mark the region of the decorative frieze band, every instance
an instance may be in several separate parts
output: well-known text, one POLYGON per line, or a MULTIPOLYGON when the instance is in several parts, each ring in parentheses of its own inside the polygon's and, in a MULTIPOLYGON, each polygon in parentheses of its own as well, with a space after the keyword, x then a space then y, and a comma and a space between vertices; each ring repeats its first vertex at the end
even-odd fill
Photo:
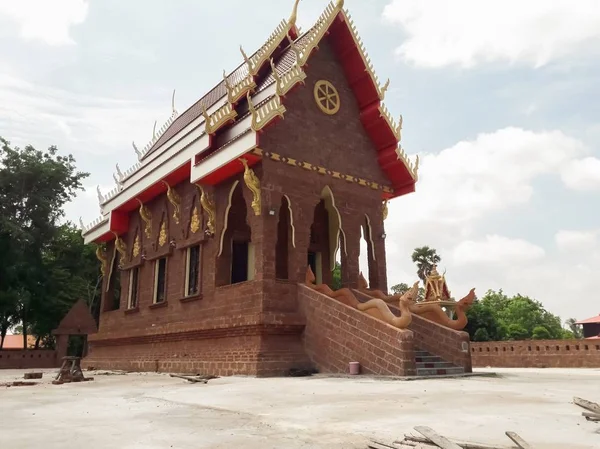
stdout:
POLYGON ((371 188, 375 190, 380 190, 386 193, 393 193, 393 189, 388 186, 382 185, 373 181, 367 180, 363 178, 341 173, 337 171, 328 169, 305 161, 301 161, 293 158, 282 156, 276 153, 268 152, 258 148, 257 148, 252 151, 253 154, 263 157, 267 157, 273 161, 285 163, 289 165, 297 167, 323 175, 329 176, 335 179, 344 180, 351 183, 355 183, 362 186, 371 188))

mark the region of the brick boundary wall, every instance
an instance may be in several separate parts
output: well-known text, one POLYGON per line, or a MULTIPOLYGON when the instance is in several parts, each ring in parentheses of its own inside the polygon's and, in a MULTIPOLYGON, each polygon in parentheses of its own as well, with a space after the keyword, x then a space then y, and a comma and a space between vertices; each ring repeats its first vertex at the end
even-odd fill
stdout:
POLYGON ((305 351, 316 366, 321 372, 338 373, 349 373, 349 362, 355 361, 360 363, 362 373, 380 375, 407 376, 416 374, 412 331, 398 329, 313 290, 301 284, 298 288, 299 308, 306 318, 306 325, 303 338, 305 351))
POLYGON ((469 349, 470 338, 467 332, 450 329, 414 314, 409 329, 414 333, 414 342, 416 347, 438 356, 445 360, 463 368, 466 373, 472 373, 472 358, 469 349))
POLYGON ((0 369, 23 369, 46 368, 54 368, 60 365, 56 350, 42 349, 29 349, 25 350, 21 349, 4 349, 0 351, 0 369))
POLYGON ((556 368, 560 367, 571 368, 600 368, 600 341, 596 340, 527 340, 525 341, 478 342, 471 342, 471 353, 474 367, 480 367, 543 368, 556 368))

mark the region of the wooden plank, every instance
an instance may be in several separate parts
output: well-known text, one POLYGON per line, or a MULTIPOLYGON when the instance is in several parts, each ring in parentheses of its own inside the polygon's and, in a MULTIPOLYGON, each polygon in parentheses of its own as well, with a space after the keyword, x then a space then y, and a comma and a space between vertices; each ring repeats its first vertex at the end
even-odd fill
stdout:
POLYGON ((170 377, 184 379, 190 382, 197 383, 203 383, 205 384, 209 381, 208 380, 204 379, 198 379, 193 377, 180 375, 174 374, 170 374, 170 377))
POLYGON ((444 437, 438 434, 432 429, 428 427, 424 426, 417 426, 413 428, 438 446, 443 449, 463 449, 458 445, 444 437))
MULTIPOLYGON (((457 445, 464 449, 514 449, 514 446, 506 446, 490 445, 479 443, 462 441, 458 440, 451 440, 457 445)), ((396 441, 393 443, 398 443, 409 444, 413 443, 416 444, 418 443, 433 444, 430 440, 424 437, 418 436, 409 435, 405 435, 405 439, 402 441, 396 441)))
POLYGON ((504 433, 521 449, 533 449, 533 446, 530 445, 525 441, 517 434, 514 432, 508 431, 504 433))
POLYGON ((573 403, 583 408, 592 412, 600 414, 600 405, 596 403, 577 397, 573 397, 573 403))
POLYGON ((397 446, 393 446, 375 441, 370 441, 372 442, 369 442, 367 447, 371 449, 398 449, 398 447, 397 446))

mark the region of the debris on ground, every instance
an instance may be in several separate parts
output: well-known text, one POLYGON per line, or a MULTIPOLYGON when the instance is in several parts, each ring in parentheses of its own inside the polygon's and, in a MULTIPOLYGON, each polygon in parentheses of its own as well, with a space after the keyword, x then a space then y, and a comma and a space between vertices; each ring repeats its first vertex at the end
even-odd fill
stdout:
POLYGON ((586 400, 578 397, 573 397, 573 403, 578 406, 584 408, 588 412, 582 412, 582 416, 586 417, 586 420, 596 422, 600 422, 600 404, 586 400))
POLYGON ((85 378, 81 369, 80 364, 81 358, 79 357, 67 356, 63 358, 63 363, 56 377, 51 383, 55 385, 60 385, 64 383, 79 382, 91 381, 94 380, 93 377, 85 378))
POLYGON ((170 377, 183 379, 193 383, 202 383, 206 384, 209 380, 218 378, 220 376, 207 375, 203 375, 199 374, 195 375, 187 375, 173 374, 169 374, 170 377))
POLYGON ((40 379, 43 377, 43 373, 41 372, 29 372, 24 374, 24 379, 40 379))
POLYGON ((423 426, 416 426, 414 429, 423 436, 405 435, 403 440, 394 442, 390 444, 377 441, 371 441, 367 447, 371 449, 433 449, 437 448, 446 449, 533 449, 533 447, 517 434, 510 431, 505 432, 506 436, 514 442, 517 446, 504 446, 490 445, 472 442, 458 441, 451 440, 439 434, 429 427, 423 426))
POLYGON ((107 376, 116 375, 127 375, 128 373, 127 371, 115 370, 113 371, 98 371, 94 372, 94 375, 98 376, 103 375, 107 376))
POLYGON ((290 368, 288 371, 288 376, 293 377, 303 377, 310 376, 314 374, 318 374, 318 370, 317 370, 313 368, 309 369, 295 368, 290 368))
POLYGON ((36 385, 39 383, 37 382, 30 382, 18 381, 14 381, 12 382, 4 383, 0 383, 0 387, 2 386, 6 387, 17 386, 31 386, 36 385))

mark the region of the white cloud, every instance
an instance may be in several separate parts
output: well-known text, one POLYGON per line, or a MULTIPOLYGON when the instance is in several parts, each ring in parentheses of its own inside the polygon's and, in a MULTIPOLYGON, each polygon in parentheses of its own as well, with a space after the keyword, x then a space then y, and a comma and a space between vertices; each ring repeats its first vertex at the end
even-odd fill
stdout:
POLYGON ((20 36, 27 40, 40 40, 49 45, 60 45, 73 44, 74 42, 70 35, 70 28, 74 25, 83 23, 87 16, 89 4, 84 0, 25 0, 9 1, 0 2, 0 17, 5 16, 17 23, 20 28, 20 36))
POLYGON ((586 50, 597 51, 597 46, 600 41, 600 9, 596 0, 578 0, 575 4, 570 0, 515 0, 493 1, 469 0, 393 0, 384 8, 383 17, 389 23, 400 25, 406 34, 406 40, 397 50, 398 54, 408 62, 417 66, 432 68, 453 65, 469 68, 486 62, 503 61, 512 63, 520 62, 539 67, 577 52, 586 50))
POLYGON ((593 157, 587 157, 585 158, 571 161, 564 169, 562 174, 563 182, 570 188, 581 191, 600 190, 600 159, 593 157))
POLYGON ((458 265, 477 264, 481 263, 486 264, 521 264, 540 259, 544 257, 545 253, 544 249, 525 240, 521 239, 511 239, 503 236, 495 235, 488 235, 482 240, 465 240, 458 244, 454 249, 452 254, 454 264, 458 265))
POLYGON ((555 235, 555 241, 559 250, 565 252, 569 252, 590 251, 594 249, 598 242, 598 231, 594 230, 583 231, 559 230, 555 235))
MULTIPOLYGON (((583 143, 559 131, 532 131, 512 127, 478 135, 471 140, 462 141, 438 153, 421 155, 420 178, 415 192, 390 202, 389 217, 385 223, 387 236, 386 243, 389 286, 401 282, 411 283, 417 280, 411 254, 415 247, 427 245, 437 249, 442 258, 441 269, 446 269, 449 286, 455 297, 460 298, 475 286, 480 296, 490 289, 502 289, 508 294, 525 294, 542 301, 549 310, 565 318, 585 316, 592 313, 593 304, 589 293, 595 289, 592 273, 600 258, 599 251, 572 253, 578 242, 590 237, 561 233, 556 236, 557 246, 572 247, 569 254, 534 244, 522 235, 514 235, 515 230, 532 231, 519 216, 525 208, 529 208, 534 193, 543 198, 544 190, 535 190, 538 178, 554 177, 559 186, 566 166, 586 153, 587 149, 583 143), (511 225, 511 237, 504 236, 501 231, 485 232, 484 228, 498 218, 511 225), (575 295, 577 299, 567 303, 564 299, 575 295)), ((549 220, 545 226, 554 226, 549 220)), ((552 197, 551 207, 556 206, 552 197)), ((561 225, 557 223, 556 233, 561 225)))

